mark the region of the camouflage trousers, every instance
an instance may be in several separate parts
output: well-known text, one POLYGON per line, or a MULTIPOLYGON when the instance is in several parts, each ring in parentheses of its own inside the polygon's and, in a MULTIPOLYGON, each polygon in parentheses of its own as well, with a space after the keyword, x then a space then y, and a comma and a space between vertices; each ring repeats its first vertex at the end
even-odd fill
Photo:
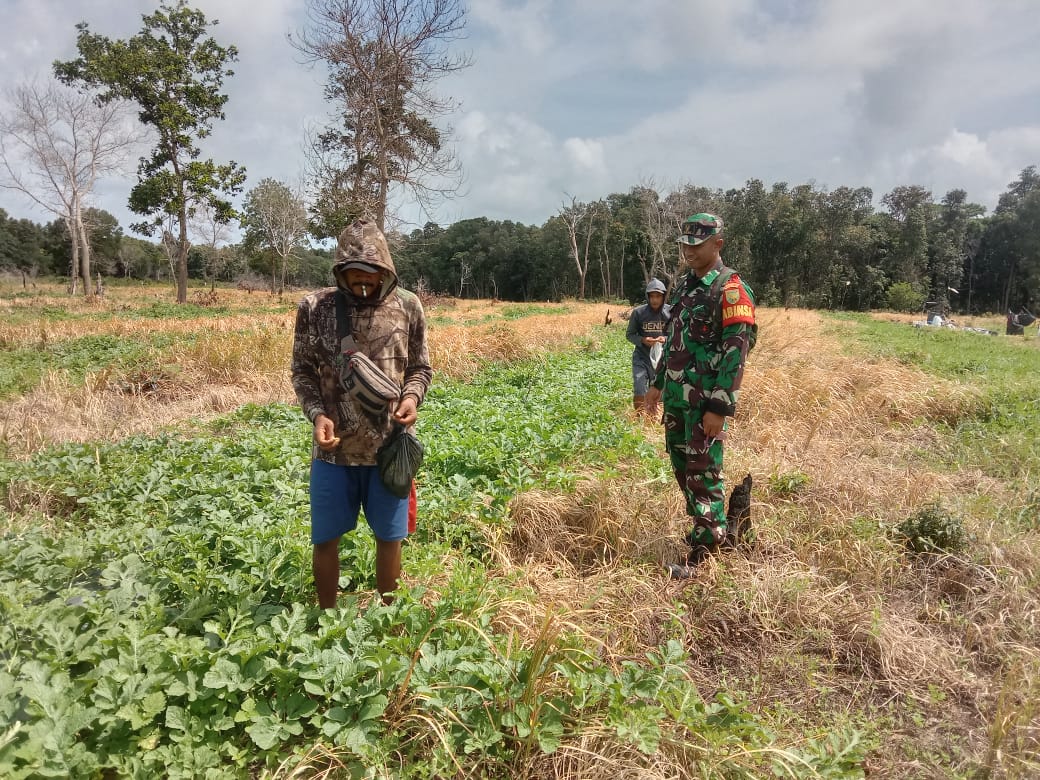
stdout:
POLYGON ((724 488, 721 474, 723 463, 723 443, 720 437, 708 442, 701 425, 702 411, 697 404, 693 409, 682 407, 664 407, 665 443, 673 473, 686 499, 686 513, 694 524, 687 538, 691 546, 713 548, 725 539, 726 525, 724 488))

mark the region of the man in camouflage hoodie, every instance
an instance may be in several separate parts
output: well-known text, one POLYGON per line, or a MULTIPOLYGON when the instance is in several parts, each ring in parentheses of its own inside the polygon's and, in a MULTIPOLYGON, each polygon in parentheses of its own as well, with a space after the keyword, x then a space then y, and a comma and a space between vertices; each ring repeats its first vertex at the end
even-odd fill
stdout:
POLYGON ((323 608, 335 607, 339 576, 339 537, 355 528, 361 507, 376 538, 376 577, 378 590, 385 597, 397 587, 401 566, 401 543, 408 533, 408 498, 400 499, 383 486, 376 464, 376 453, 396 423, 412 427, 432 379, 427 342, 424 311, 417 296, 398 287, 397 273, 384 236, 373 223, 359 220, 340 233, 333 270, 336 286, 305 295, 298 307, 292 354, 292 383, 303 411, 314 425, 310 482, 312 562, 319 603, 323 608), (364 388, 350 379, 352 353, 365 354, 383 375, 401 390, 397 400, 364 397, 364 388))
POLYGON ((676 284, 671 299, 671 317, 663 357, 652 387, 646 393, 645 406, 654 415, 659 401, 663 402, 666 446, 675 476, 685 496, 692 528, 686 540, 691 549, 686 561, 668 566, 672 578, 690 578, 696 565, 726 538, 724 487, 721 476, 726 417, 735 415, 747 352, 756 322, 752 289, 721 262, 723 219, 705 212, 688 217, 678 240, 688 271, 676 284))

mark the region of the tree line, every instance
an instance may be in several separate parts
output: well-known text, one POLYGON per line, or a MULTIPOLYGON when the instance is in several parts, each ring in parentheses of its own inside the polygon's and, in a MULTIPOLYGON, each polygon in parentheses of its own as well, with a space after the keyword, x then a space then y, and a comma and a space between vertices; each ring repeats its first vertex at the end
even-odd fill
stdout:
MULTIPOLYGON (((305 241, 295 244, 288 264, 273 248, 260 244, 252 233, 238 243, 209 243, 198 233, 198 239, 189 245, 186 268, 188 277, 196 282, 237 284, 253 289, 267 289, 277 294, 289 287, 318 287, 327 284, 331 276, 332 257, 329 250, 305 241)), ((96 291, 98 279, 132 279, 177 282, 176 247, 127 235, 114 215, 102 209, 88 208, 83 211, 83 222, 92 263, 93 285, 96 291)), ((0 207, 0 270, 20 274, 27 289, 40 277, 70 278, 74 265, 65 223, 59 218, 43 225, 26 218, 12 218, 0 207)), ((205 229, 196 222, 192 224, 191 234, 205 229)))
MULTIPOLYGON (((1030 165, 1007 188, 990 216, 957 188, 936 201, 922 186, 899 186, 881 198, 883 209, 874 209, 870 189, 842 187, 829 191, 807 184, 794 186, 751 179, 741 189, 720 190, 688 185, 662 195, 646 184, 587 203, 572 200, 540 226, 484 218, 465 219, 445 227, 430 223, 407 234, 388 231, 403 284, 449 296, 528 301, 574 298, 639 301, 650 277, 670 282, 681 270, 675 240, 683 217, 701 210, 717 213, 726 221, 724 259, 749 280, 761 305, 819 308, 920 310, 925 304, 959 313, 1035 309, 1040 291, 1040 174, 1030 165)), ((201 238, 220 233, 219 224, 201 214, 192 221, 187 273, 196 280, 230 282, 246 280, 274 291, 322 286, 330 281, 331 252, 314 244, 301 197, 279 181, 265 180, 247 193, 240 217, 244 238, 234 245, 201 238)), ((175 279, 176 259, 169 247, 125 235, 114 215, 89 207, 83 213, 96 270, 108 277, 175 279)), ((11 219, 0 209, 0 266, 27 275, 67 275, 72 265, 65 223, 59 219, 43 226, 26 219, 11 219)))
POLYGON ((432 223, 403 237, 396 256, 403 275, 414 283, 444 294, 517 300, 556 300, 567 296, 641 301, 646 283, 655 276, 669 283, 682 269, 675 241, 684 217, 702 210, 720 215, 725 223, 724 260, 749 280, 761 305, 824 308, 919 310, 923 305, 968 314, 1035 307, 1040 293, 1040 174, 1030 165, 1008 187, 991 216, 978 204, 969 202, 965 190, 949 190, 937 203, 931 192, 917 185, 898 186, 881 198, 882 209, 875 209, 870 188, 839 187, 831 192, 808 183, 795 186, 752 179, 739 189, 722 190, 689 185, 664 194, 644 184, 593 202, 570 201, 540 227, 482 218, 461 221, 445 228, 432 223))

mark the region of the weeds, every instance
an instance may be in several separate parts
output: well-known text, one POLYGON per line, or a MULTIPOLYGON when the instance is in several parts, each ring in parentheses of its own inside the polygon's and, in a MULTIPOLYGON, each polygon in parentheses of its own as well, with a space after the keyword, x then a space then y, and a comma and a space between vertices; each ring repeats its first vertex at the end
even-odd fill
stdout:
POLYGON ((777 473, 770 475, 769 482, 770 490, 775 494, 781 497, 792 497, 804 491, 811 484, 811 477, 803 472, 799 471, 784 473, 785 474, 777 473))
POLYGON ((968 535, 960 518, 953 515, 938 502, 934 501, 923 507, 897 526, 897 532, 910 551, 915 553, 956 554, 963 552, 968 546, 968 535))
POLYGON ((984 761, 978 772, 978 777, 987 778, 1003 772, 1007 778, 1031 778, 1040 773, 1040 681, 1040 661, 1035 658, 1016 658, 1008 670, 994 708, 988 733, 989 747, 984 761))

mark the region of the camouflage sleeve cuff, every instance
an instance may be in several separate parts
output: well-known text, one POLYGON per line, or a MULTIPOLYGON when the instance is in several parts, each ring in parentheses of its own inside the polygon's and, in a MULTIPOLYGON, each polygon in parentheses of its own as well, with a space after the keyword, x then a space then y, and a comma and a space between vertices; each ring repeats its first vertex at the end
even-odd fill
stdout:
POLYGON ((328 416, 323 408, 319 407, 313 407, 307 411, 307 417, 313 425, 316 421, 317 416, 322 415, 328 416))
POLYGON ((735 413, 735 404, 730 404, 718 398, 710 398, 705 405, 705 410, 721 416, 733 416, 735 413))

